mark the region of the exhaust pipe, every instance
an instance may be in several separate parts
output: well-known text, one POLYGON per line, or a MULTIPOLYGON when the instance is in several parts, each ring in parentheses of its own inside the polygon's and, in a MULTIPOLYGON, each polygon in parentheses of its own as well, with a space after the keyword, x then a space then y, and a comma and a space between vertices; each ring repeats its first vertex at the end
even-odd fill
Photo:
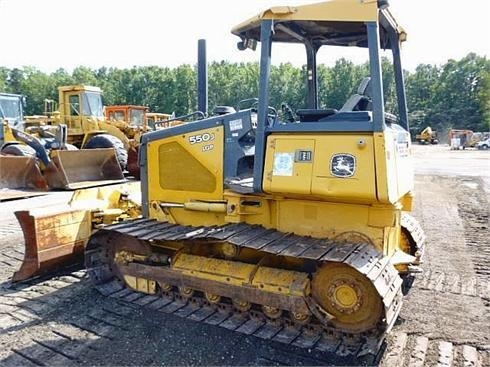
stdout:
POLYGON ((203 112, 207 117, 208 107, 208 69, 206 51, 206 39, 199 39, 198 42, 198 98, 198 110, 203 112))

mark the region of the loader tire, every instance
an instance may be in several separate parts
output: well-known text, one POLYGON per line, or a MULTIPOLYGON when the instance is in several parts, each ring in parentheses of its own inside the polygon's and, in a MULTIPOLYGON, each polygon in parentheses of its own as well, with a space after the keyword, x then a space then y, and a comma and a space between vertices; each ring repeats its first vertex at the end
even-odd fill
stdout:
POLYGON ((85 146, 86 149, 107 148, 114 148, 116 152, 117 159, 123 171, 127 165, 128 155, 123 143, 120 139, 114 136, 107 134, 100 134, 95 136, 94 136, 89 140, 85 146))
POLYGON ((26 145, 20 144, 10 144, 3 148, 2 147, 1 153, 10 155, 19 156, 27 156, 27 157, 31 156, 35 157, 36 155, 36 151, 31 147, 26 145))

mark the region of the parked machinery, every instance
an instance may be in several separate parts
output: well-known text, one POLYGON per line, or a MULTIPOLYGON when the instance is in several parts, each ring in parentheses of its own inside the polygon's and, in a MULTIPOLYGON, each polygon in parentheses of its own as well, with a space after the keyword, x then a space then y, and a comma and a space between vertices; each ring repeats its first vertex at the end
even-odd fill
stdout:
POLYGON ((46 116, 25 117, 23 111, 25 99, 22 95, 0 93, 0 189, 34 189, 38 190, 59 189, 73 189, 123 181, 124 177, 112 148, 108 149, 78 150, 67 142, 67 126, 61 123, 56 126, 46 125, 46 116))
POLYGON ((124 132, 125 136, 129 139, 129 143, 127 151, 127 164, 126 168, 130 175, 137 179, 140 179, 139 171, 138 156, 140 136, 144 133, 154 130, 154 126, 150 125, 147 118, 148 112, 148 107, 136 105, 114 105, 105 107, 105 114, 106 120, 117 127, 124 132))
POLYGON ((159 122, 167 120, 174 117, 173 115, 169 114, 153 112, 148 112, 150 113, 146 113, 146 120, 148 125, 154 129, 156 129, 156 123, 159 122))
POLYGON ((101 228, 89 240, 85 258, 89 276, 104 294, 119 288, 120 284, 143 293, 177 298, 196 306, 223 310, 231 320, 269 320, 297 331, 307 329, 312 333, 361 337, 389 331, 399 314, 402 303, 402 274, 418 272, 424 236, 416 220, 405 213, 412 208, 413 173, 400 46, 407 36, 387 8, 386 1, 334 0, 313 5, 272 7, 235 27, 231 32, 240 38, 239 50, 252 49, 261 41, 259 95, 257 108, 246 109, 143 135, 140 150, 143 219, 101 228), (356 46, 368 49, 370 78, 363 81, 360 93, 352 96, 341 111, 319 107, 316 62, 317 51, 323 46, 356 46), (271 49, 279 43, 304 44, 307 57, 307 108, 294 110, 289 121, 280 121, 275 107, 269 105, 271 49), (380 58, 380 48, 392 50, 399 117, 385 113, 380 58), (251 121, 257 117, 256 129, 251 121))
POLYGON ((450 129, 449 132, 449 141, 451 150, 456 150, 463 149, 463 150, 476 144, 472 142, 472 138, 474 134, 472 130, 462 129, 450 129))
POLYGON ((429 125, 420 132, 421 133, 416 135, 416 140, 421 144, 438 144, 439 142, 438 138, 437 137, 437 132, 432 130, 433 129, 429 125))
POLYGON ((59 96, 58 103, 52 100, 46 100, 45 104, 46 124, 52 126, 58 126, 61 124, 67 125, 67 142, 79 148, 106 148, 113 147, 116 151, 117 157, 122 169, 126 168, 128 158, 127 153, 134 140, 127 136, 127 131, 129 130, 124 122, 118 123, 114 123, 106 119, 102 99, 102 90, 98 87, 82 85, 71 85, 58 87, 59 96))

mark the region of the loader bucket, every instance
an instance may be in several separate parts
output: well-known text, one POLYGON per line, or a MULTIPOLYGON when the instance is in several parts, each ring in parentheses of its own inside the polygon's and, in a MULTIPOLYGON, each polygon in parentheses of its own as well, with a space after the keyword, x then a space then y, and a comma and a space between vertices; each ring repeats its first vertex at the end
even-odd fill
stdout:
POLYGON ((74 210, 67 207, 63 210, 54 211, 50 214, 33 211, 19 211, 15 213, 23 231, 25 242, 25 251, 24 260, 19 270, 13 274, 12 281, 21 281, 56 269, 69 263, 82 262, 85 245, 91 233, 91 222, 90 211, 84 210, 74 210))
POLYGON ((37 159, 34 157, 6 155, 0 155, 0 188, 17 189, 28 189, 41 190, 45 191, 49 189, 47 182, 41 173, 37 159))
POLYGON ((52 163, 44 172, 50 188, 57 189, 75 189, 117 183, 125 181, 125 179, 113 148, 101 148, 99 149, 61 150, 54 150, 51 154, 52 163))

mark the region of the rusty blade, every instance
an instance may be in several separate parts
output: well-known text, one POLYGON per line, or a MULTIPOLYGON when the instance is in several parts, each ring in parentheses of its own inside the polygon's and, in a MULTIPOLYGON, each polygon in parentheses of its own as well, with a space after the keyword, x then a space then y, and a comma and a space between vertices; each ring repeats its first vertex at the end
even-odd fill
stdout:
POLYGON ((48 272, 52 271, 62 266, 83 260, 83 252, 88 239, 92 231, 91 224, 91 215, 90 210, 74 210, 67 207, 65 210, 46 214, 38 213, 31 211, 17 211, 15 214, 21 226, 25 240, 25 253, 23 262, 19 270, 13 274, 12 281, 21 281, 48 272))
POLYGON ((48 185, 40 170, 36 157, 0 155, 0 188, 17 189, 33 189, 46 191, 48 189, 48 185))

